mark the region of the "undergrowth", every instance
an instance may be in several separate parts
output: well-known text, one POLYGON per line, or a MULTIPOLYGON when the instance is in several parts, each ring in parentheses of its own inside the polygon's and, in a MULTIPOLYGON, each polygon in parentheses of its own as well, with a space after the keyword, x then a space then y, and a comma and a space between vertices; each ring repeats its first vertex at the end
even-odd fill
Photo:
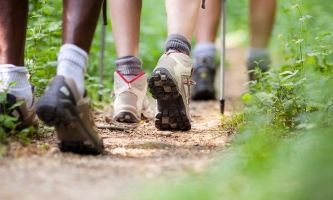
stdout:
MULTIPOLYGON (((31 0, 29 3, 29 12, 26 43, 25 46, 25 65, 29 70, 30 81, 35 87, 35 96, 40 97, 43 93, 48 83, 56 73, 57 58, 57 54, 62 44, 61 40, 62 26, 62 15, 63 9, 61 0, 31 0)), ((105 38, 104 67, 102 71, 103 81, 100 80, 100 59, 101 31, 102 23, 100 19, 97 26, 89 55, 89 64, 85 79, 85 86, 88 91, 88 95, 93 101, 93 105, 99 108, 103 108, 104 103, 110 103, 110 95, 113 88, 113 74, 115 70, 114 62, 117 58, 112 31, 112 25, 108 15, 111 13, 107 13, 108 20, 108 24, 105 28, 105 38)), ((166 15, 164 5, 157 1, 143 1, 139 47, 140 47, 139 55, 143 62, 143 70, 150 74, 156 63, 164 50, 164 43, 167 35, 166 22, 166 15)), ((6 143, 8 138, 19 135, 15 132, 8 133, 0 133, 0 145, 6 143)), ((43 135, 53 130, 41 125, 37 135, 43 135)), ((7 125, 8 120, 14 123, 15 119, 5 114, 1 118, 9 119, 4 121, 7 125)), ((28 143, 31 135, 26 137, 24 144, 28 143)), ((0 121, 0 127, 8 127, 0 121)))
POLYGON ((279 10, 274 35, 272 51, 279 59, 269 72, 261 72, 258 68, 253 71, 260 80, 248 82, 249 92, 242 96, 246 107, 241 114, 244 120, 240 125, 234 139, 228 147, 224 149, 215 164, 204 173, 193 175, 181 182, 172 180, 162 185, 145 186, 142 193, 142 199, 252 199, 333 199, 333 192, 330 186, 333 181, 333 173, 331 169, 333 162, 332 149, 333 133, 333 96, 332 88, 333 75, 332 70, 333 58, 332 54, 333 48, 332 28, 333 18, 330 12, 332 6, 324 0, 315 3, 307 0, 300 0, 295 2, 279 1, 279 10))
MULTIPOLYGON (((224 125, 233 130, 239 128, 231 145, 222 152, 217 162, 206 173, 193 175, 183 182, 174 184, 172 179, 162 185, 144 186, 142 199, 283 199, 329 199, 333 197, 331 187, 333 180, 333 173, 331 168, 333 164, 332 125, 333 121, 332 70, 333 63, 332 46, 333 17, 331 13, 332 3, 325 0, 316 1, 300 0, 292 2, 280 0, 278 16, 272 39, 271 49, 278 57, 271 71, 262 73, 257 68, 255 72, 260 81, 249 82, 250 92, 242 96, 247 108, 224 125)), ((32 83, 36 86, 36 96, 40 96, 46 85, 56 72, 56 57, 61 44, 61 0, 49 1, 34 0, 29 3, 30 10, 25 55, 25 64, 29 69, 32 83)), ((149 72, 153 69, 155 63, 163 50, 166 34, 165 9, 158 1, 144 1, 140 45, 140 55, 144 62, 144 69, 149 72), (158 14, 152 14, 158 10, 158 14)), ((116 57, 110 24, 107 28, 104 77, 101 87, 98 76, 99 66, 100 24, 98 24, 89 59, 89 65, 86 81, 90 96, 96 105, 100 94, 104 102, 109 102, 109 95, 113 85, 114 62, 116 57)), ((228 11, 232 11, 228 16, 231 29, 244 28, 246 18, 245 14, 240 16, 246 0, 228 2, 228 11)), ((15 119, 6 115, 0 115, 0 127, 15 128, 15 119)), ((29 140, 27 132, 13 133, 25 143, 29 140)), ((0 128, 0 141, 5 142, 7 137, 0 128)), ((0 101, 5 96, 1 92, 0 101)), ((3 148, 0 144, 0 157, 3 148)))

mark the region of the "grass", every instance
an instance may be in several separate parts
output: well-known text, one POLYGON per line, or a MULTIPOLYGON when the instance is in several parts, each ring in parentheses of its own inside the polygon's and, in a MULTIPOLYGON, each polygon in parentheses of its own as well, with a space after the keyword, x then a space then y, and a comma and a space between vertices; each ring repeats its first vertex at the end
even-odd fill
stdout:
MULTIPOLYGON (((333 199, 333 193, 330 186, 333 182, 332 161, 332 147, 331 142, 333 138, 332 115, 332 70, 332 17, 330 13, 332 6, 323 0, 315 3, 307 0, 303 0, 292 2, 281 0, 279 2, 277 18, 271 41, 271 51, 275 57, 276 61, 272 70, 267 73, 256 72, 261 78, 259 82, 249 82, 250 92, 242 96, 247 106, 242 112, 244 123, 240 126, 231 145, 222 151, 219 160, 204 173, 192 174, 186 179, 180 182, 175 179, 171 179, 165 183, 144 185, 141 199, 255 199, 333 199)), ((233 7, 233 2, 229 2, 229 8, 233 7)), ((241 16, 240 20, 244 20, 241 16)))

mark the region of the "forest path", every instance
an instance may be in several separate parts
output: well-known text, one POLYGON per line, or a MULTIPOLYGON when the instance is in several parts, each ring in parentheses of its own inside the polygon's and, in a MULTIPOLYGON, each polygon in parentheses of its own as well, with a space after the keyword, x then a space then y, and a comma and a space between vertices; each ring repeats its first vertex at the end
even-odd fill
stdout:
MULTIPOLYGON (((135 199, 135 195, 145 181, 162 180, 171 176, 182 178, 190 172, 203 170, 214 161, 215 156, 230 140, 229 133, 235 130, 229 130, 222 126, 221 116, 219 109, 219 101, 195 102, 191 101, 192 129, 189 131, 157 131, 152 120, 142 121, 141 123, 128 125, 120 124, 115 125, 125 127, 126 131, 120 131, 104 129, 99 129, 105 145, 105 154, 98 156, 83 156, 70 153, 60 153, 57 147, 55 133, 48 131, 45 136, 33 140, 30 144, 23 146, 19 142, 12 141, 5 152, 4 157, 0 158, 0 199, 81 199, 135 199)), ((226 70, 226 85, 225 89, 226 103, 225 115, 227 120, 234 110, 239 110, 241 105, 237 99, 246 91, 245 84, 247 80, 244 57, 245 52, 244 48, 227 49, 228 66, 226 70)), ((103 112, 95 111, 95 118, 98 125, 104 125, 108 122, 113 123, 107 108, 103 112)))

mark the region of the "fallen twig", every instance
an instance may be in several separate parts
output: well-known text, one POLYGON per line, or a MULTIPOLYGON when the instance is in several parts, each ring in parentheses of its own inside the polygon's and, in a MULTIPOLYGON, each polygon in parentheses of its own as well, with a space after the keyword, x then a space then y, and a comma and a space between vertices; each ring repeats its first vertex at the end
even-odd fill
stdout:
POLYGON ((101 126, 97 126, 97 128, 102 129, 116 130, 120 130, 123 131, 127 129, 128 128, 122 127, 120 127, 112 125, 99 125, 101 126))

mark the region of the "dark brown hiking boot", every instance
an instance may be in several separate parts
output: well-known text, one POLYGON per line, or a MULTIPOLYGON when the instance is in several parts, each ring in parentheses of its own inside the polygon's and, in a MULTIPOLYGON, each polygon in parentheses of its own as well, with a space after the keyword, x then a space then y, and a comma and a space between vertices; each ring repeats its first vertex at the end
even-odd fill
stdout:
POLYGON ((191 99, 194 100, 208 100, 215 99, 214 81, 216 68, 216 64, 214 59, 203 57, 198 57, 200 58, 196 58, 193 65, 194 65, 193 79, 196 83, 196 84, 192 86, 191 99))
POLYGON ((51 126, 55 126, 57 133, 60 150, 64 152, 70 152, 82 154, 101 154, 104 149, 102 140, 98 134, 98 130, 93 120, 92 112, 91 101, 85 93, 83 99, 80 95, 72 78, 57 75, 53 78, 46 89, 46 91, 40 99, 37 105, 37 113, 40 119, 45 122, 46 125, 51 126))
POLYGON ((36 114, 36 106, 38 101, 36 97, 33 97, 33 100, 31 105, 30 108, 27 108, 25 101, 25 99, 21 97, 17 97, 11 94, 6 94, 6 101, 0 103, 0 114, 7 114, 10 116, 15 117, 19 120, 17 120, 18 123, 16 127, 16 130, 22 130, 31 126, 33 126, 37 132, 38 126, 38 118, 36 114), (20 104, 19 102, 23 102, 25 103, 20 104), (17 105, 19 106, 14 106, 17 105))

